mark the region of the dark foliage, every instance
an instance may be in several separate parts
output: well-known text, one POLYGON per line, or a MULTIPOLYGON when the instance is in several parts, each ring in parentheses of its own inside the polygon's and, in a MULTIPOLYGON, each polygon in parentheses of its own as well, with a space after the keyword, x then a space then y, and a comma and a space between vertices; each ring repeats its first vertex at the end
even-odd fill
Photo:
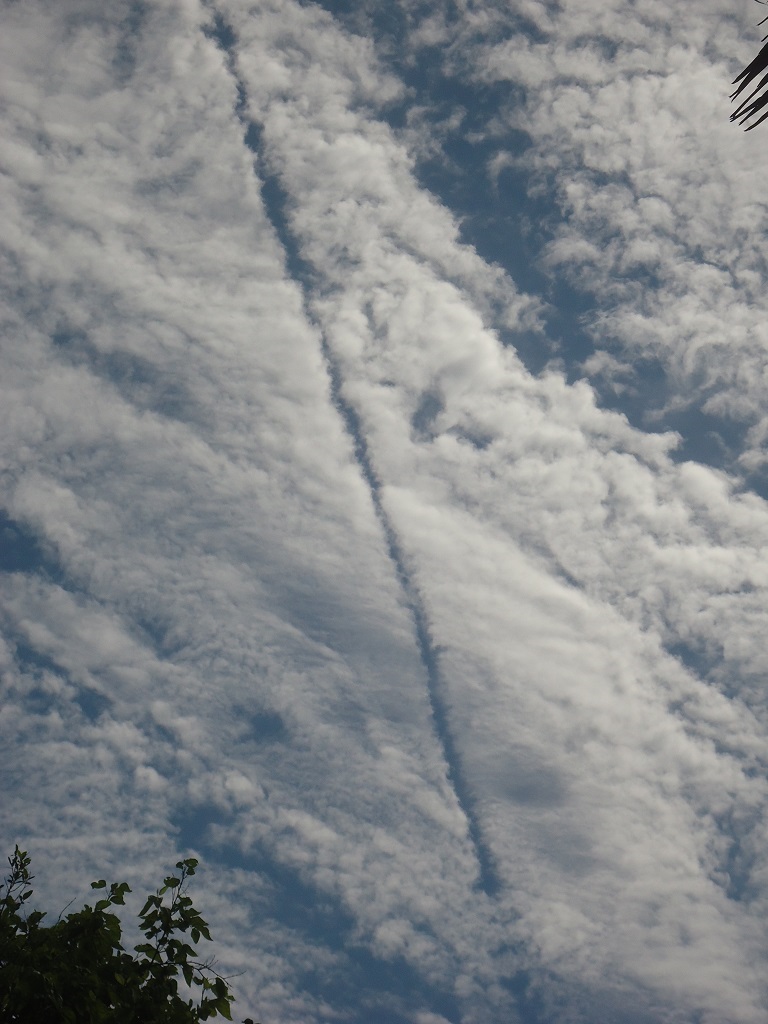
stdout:
MULTIPOLYGON (((731 121, 738 120, 740 124, 744 125, 768 104, 768 70, 768 35, 762 39, 764 45, 753 61, 738 75, 733 84, 741 83, 731 97, 733 101, 761 75, 763 76, 750 94, 742 100, 737 108, 731 115, 731 121)), ((748 125, 746 131, 752 130, 768 117, 768 109, 753 123, 748 125)), ((762 25, 768 18, 764 18, 759 24, 762 25)), ((762 4, 765 0, 756 0, 762 4)))
POLYGON ((196 961, 196 950, 185 939, 196 945, 201 938, 210 940, 209 928, 186 893, 186 880, 194 874, 198 862, 191 858, 177 863, 178 875, 165 878, 163 886, 147 898, 138 918, 145 940, 131 954, 123 948, 121 921, 109 908, 123 905, 130 889, 126 883, 107 884, 104 880, 91 883, 92 889, 105 891, 94 907, 86 906, 48 926, 42 925, 45 914, 37 910, 27 913, 25 905, 32 895, 29 856, 17 846, 9 861, 10 872, 0 890, 0 1020, 5 1024, 193 1024, 220 1015, 231 1021, 232 998, 225 980, 212 969, 211 963, 196 961), (178 977, 182 977, 189 991, 200 990, 198 1002, 179 993, 178 977))

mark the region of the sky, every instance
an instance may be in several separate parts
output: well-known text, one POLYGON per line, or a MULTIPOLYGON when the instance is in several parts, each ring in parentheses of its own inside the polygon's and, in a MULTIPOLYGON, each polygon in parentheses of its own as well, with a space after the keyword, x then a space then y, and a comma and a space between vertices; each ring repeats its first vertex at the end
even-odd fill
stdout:
POLYGON ((759 7, 741 0, 672 5, 654 0, 160 0, 1 0, 0 257, 0 836, 6 857, 17 842, 31 854, 38 904, 52 912, 89 898, 91 878, 127 879, 139 904, 181 856, 200 858, 191 895, 211 926, 218 964, 237 994, 237 1015, 270 1024, 768 1024, 768 453, 768 277, 764 172, 768 127, 746 135, 730 121, 730 82, 759 49, 759 7))

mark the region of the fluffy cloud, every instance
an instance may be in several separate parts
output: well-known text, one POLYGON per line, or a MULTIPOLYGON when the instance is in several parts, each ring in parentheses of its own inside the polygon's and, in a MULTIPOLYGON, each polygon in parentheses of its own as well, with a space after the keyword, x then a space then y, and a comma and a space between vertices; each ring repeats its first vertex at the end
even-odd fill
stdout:
POLYGON ((399 40, 366 4, 351 13, 281 0, 252 5, 226 0, 214 11, 186 1, 157 9, 38 3, 8 7, 2 57, 10 85, 2 186, 5 215, 2 374, 3 574, 0 578, 4 839, 30 847, 53 902, 81 887, 83 871, 149 885, 182 850, 202 852, 201 897, 247 1011, 266 1020, 529 1021, 765 1021, 765 887, 765 505, 732 474, 758 466, 763 386, 751 376, 761 351, 757 180, 740 135, 695 127, 724 113, 710 90, 741 38, 739 23, 710 4, 691 26, 650 4, 571 9, 538 4, 447 8, 399 5, 399 40), (534 375, 515 351, 537 338, 546 349, 556 296, 515 264, 491 264, 456 213, 423 187, 426 161, 451 163, 451 134, 468 128, 471 91, 450 117, 413 76, 427 54, 441 76, 492 92, 472 138, 500 202, 510 167, 551 203, 537 274, 561 274, 594 299, 593 351, 576 374, 571 353, 534 375), (745 437, 723 472, 679 458, 687 424, 672 417, 696 402, 712 417, 740 419, 745 437), (663 365, 664 388, 652 423, 604 407, 612 385, 644 394, 648 359, 663 365), (523 156, 507 143, 517 129, 531 139, 523 156))

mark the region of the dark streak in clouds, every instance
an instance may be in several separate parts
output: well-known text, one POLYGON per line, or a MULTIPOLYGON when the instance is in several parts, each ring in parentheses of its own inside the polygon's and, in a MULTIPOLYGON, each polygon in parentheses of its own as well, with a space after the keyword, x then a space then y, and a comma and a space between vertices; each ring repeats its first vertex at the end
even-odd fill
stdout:
POLYGON ((66 575, 49 545, 45 545, 26 524, 10 517, 5 510, 0 509, 0 572, 23 572, 37 575, 70 591, 75 589, 70 582, 66 582, 66 575))
POLYGON ((383 506, 381 495, 382 486, 370 461, 361 422, 354 408, 345 401, 342 393, 343 381, 326 342, 323 340, 323 353, 327 361, 331 383, 332 398, 354 443, 355 455, 370 491, 375 510, 384 532, 389 554, 406 597, 412 615, 419 653, 427 675, 429 697, 436 731, 443 748, 450 780, 468 824, 469 834, 474 846, 478 862, 480 888, 489 896, 495 895, 500 887, 490 850, 482 837, 479 820, 464 774, 460 756, 450 726, 447 708, 442 695, 444 689, 440 674, 439 653, 431 638, 428 619, 421 594, 412 579, 400 541, 383 506))
MULTIPOLYGON (((83 715, 91 722, 95 722, 101 714, 112 706, 112 701, 94 689, 79 685, 71 679, 66 669, 51 657, 31 645, 7 623, 3 623, 3 631, 7 639, 11 641, 15 663, 21 672, 30 680, 42 682, 45 676, 54 676, 67 680, 74 691, 71 698, 83 715)), ((61 697, 44 686, 33 685, 23 694, 22 703, 26 712, 35 715, 46 715, 61 705, 61 697)))
POLYGON ((115 50, 114 67, 114 73, 119 84, 124 86, 132 77, 135 72, 137 43, 148 16, 148 6, 145 0, 137 0, 129 6, 126 14, 119 26, 119 40, 115 50))
POLYGON ((110 351, 103 351, 83 332, 60 330, 53 335, 52 340, 62 358, 73 366, 82 367, 104 382, 138 410, 150 410, 156 415, 182 422, 199 422, 199 409, 193 393, 184 385, 181 373, 166 371, 142 355, 120 348, 110 351))
MULTIPOLYGON (((411 576, 403 548, 382 501, 382 483, 376 473, 369 454, 362 423, 355 409, 344 397, 344 381, 337 362, 322 332, 318 327, 322 352, 328 370, 331 398, 353 443, 355 456, 370 492, 373 505, 384 534, 388 551, 411 612, 419 655, 426 673, 429 699, 436 733, 443 749, 449 778, 467 823, 468 832, 477 858, 479 888, 490 897, 498 893, 500 885, 490 849, 483 837, 477 813, 450 724, 448 711, 443 695, 444 688, 440 673, 439 653, 432 641, 428 618, 423 599, 411 576)), ((287 269, 295 281, 301 285, 306 296, 316 287, 314 270, 303 258, 289 225, 287 211, 289 200, 276 175, 270 172, 260 126, 244 117, 247 98, 244 84, 238 73, 235 50, 236 34, 214 7, 208 7, 212 12, 213 24, 208 33, 226 55, 228 67, 236 82, 238 97, 236 112, 244 128, 244 142, 254 154, 260 177, 265 208, 286 255, 287 269)))

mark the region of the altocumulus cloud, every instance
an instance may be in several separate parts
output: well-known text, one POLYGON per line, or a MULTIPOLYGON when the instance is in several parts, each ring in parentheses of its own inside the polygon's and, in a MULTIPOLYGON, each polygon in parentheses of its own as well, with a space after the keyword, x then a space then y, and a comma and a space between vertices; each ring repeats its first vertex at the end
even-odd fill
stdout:
POLYGON ((0 589, 4 843, 31 849, 47 905, 63 905, 92 876, 124 877, 141 890, 181 854, 198 853, 206 867, 197 889, 245 1014, 276 1022, 735 1022, 768 1022, 765 648, 768 523, 762 471, 765 430, 763 204, 754 146, 728 124, 727 84, 749 54, 749 8, 701 3, 693 16, 648 3, 371 4, 170 0, 163 4, 32 1, 3 7, 2 304, 0 589))

